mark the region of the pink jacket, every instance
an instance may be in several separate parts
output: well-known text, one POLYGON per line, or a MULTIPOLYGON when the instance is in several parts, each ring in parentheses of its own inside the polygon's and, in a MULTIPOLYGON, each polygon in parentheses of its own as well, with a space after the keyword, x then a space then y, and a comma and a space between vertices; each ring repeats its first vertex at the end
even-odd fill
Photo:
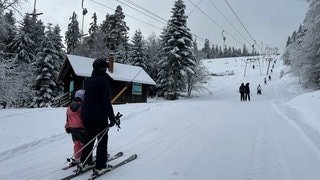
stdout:
POLYGON ((71 104, 67 109, 67 118, 65 127, 73 129, 78 128, 84 128, 81 118, 81 102, 77 101, 73 102, 71 104))

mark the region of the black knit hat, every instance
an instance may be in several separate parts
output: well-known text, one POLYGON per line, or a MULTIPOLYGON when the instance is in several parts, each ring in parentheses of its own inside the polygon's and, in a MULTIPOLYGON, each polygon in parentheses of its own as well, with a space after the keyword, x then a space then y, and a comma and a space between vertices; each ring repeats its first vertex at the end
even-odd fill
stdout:
POLYGON ((104 71, 106 71, 106 67, 107 69, 109 65, 105 58, 98 58, 94 60, 93 65, 93 69, 104 71))

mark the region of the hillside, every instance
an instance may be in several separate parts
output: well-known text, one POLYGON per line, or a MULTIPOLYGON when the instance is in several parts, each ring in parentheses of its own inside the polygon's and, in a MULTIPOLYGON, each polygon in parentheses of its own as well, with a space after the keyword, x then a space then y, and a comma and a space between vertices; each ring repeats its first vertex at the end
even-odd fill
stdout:
MULTIPOLYGON (((99 178, 110 180, 208 180, 216 179, 221 180, 313 180, 320 179, 320 115, 318 108, 320 104, 320 91, 311 92, 300 87, 297 79, 287 73, 280 79, 280 70, 285 69, 280 59, 276 56, 277 61, 271 74, 272 78, 265 86, 263 82, 268 65, 266 61, 248 63, 244 78, 245 64, 242 58, 214 59, 202 60, 209 72, 216 74, 227 74, 233 70, 234 75, 218 76, 210 76, 209 82, 205 86, 207 90, 200 92, 194 92, 194 97, 190 99, 185 98, 175 101, 165 101, 161 99, 149 99, 147 103, 118 105, 114 106, 115 111, 121 112, 123 116, 120 130, 111 129, 109 133, 109 150, 111 154, 122 150, 126 156, 134 153, 138 154, 138 159, 99 178), (241 102, 238 91, 240 84, 250 82, 252 96, 251 101, 241 102), (256 95, 256 88, 259 83, 262 87, 262 95, 256 95)), ((62 171, 66 158, 72 155, 72 137, 64 132, 65 108, 44 108, 42 109, 0 109, 0 116, 0 168, 0 179, 59 179, 70 174, 72 170, 62 171)), ((89 177, 90 173, 86 173, 75 179, 85 179, 89 177)))

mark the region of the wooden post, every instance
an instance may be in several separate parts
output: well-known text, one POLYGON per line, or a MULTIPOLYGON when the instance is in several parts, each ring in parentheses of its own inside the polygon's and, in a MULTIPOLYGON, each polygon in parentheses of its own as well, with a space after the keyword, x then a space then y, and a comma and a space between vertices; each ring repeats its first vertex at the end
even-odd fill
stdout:
POLYGON ((111 102, 112 104, 124 93, 127 88, 128 90, 128 88, 126 85, 112 100, 111 102))

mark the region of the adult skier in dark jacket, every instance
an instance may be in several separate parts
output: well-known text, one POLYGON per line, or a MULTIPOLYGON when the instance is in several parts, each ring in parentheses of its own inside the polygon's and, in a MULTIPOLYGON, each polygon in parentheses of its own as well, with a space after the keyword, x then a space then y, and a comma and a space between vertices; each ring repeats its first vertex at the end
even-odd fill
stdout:
POLYGON ((246 83, 245 88, 245 100, 249 99, 247 100, 250 101, 250 90, 249 83, 246 83))
POLYGON ((245 87, 243 82, 239 88, 240 98, 241 101, 243 101, 245 100, 245 87))
MULTIPOLYGON (((98 141, 100 141, 97 147, 96 154, 96 162, 94 170, 95 173, 100 173, 108 169, 107 160, 108 128, 115 125, 115 117, 112 105, 111 104, 111 85, 112 79, 106 72, 108 64, 104 59, 98 58, 93 63, 93 69, 91 77, 86 80, 84 86, 85 92, 85 96, 82 108, 82 118, 83 124, 87 131, 86 136, 86 144, 92 139, 100 133, 101 133, 98 137, 98 141), (106 134, 100 132, 106 130, 106 134)), ((92 159, 92 153, 90 154, 92 150, 94 145, 94 141, 92 141, 83 151, 81 159, 83 169, 89 168, 93 166, 92 159), (85 161, 88 156, 87 162, 85 161)))

